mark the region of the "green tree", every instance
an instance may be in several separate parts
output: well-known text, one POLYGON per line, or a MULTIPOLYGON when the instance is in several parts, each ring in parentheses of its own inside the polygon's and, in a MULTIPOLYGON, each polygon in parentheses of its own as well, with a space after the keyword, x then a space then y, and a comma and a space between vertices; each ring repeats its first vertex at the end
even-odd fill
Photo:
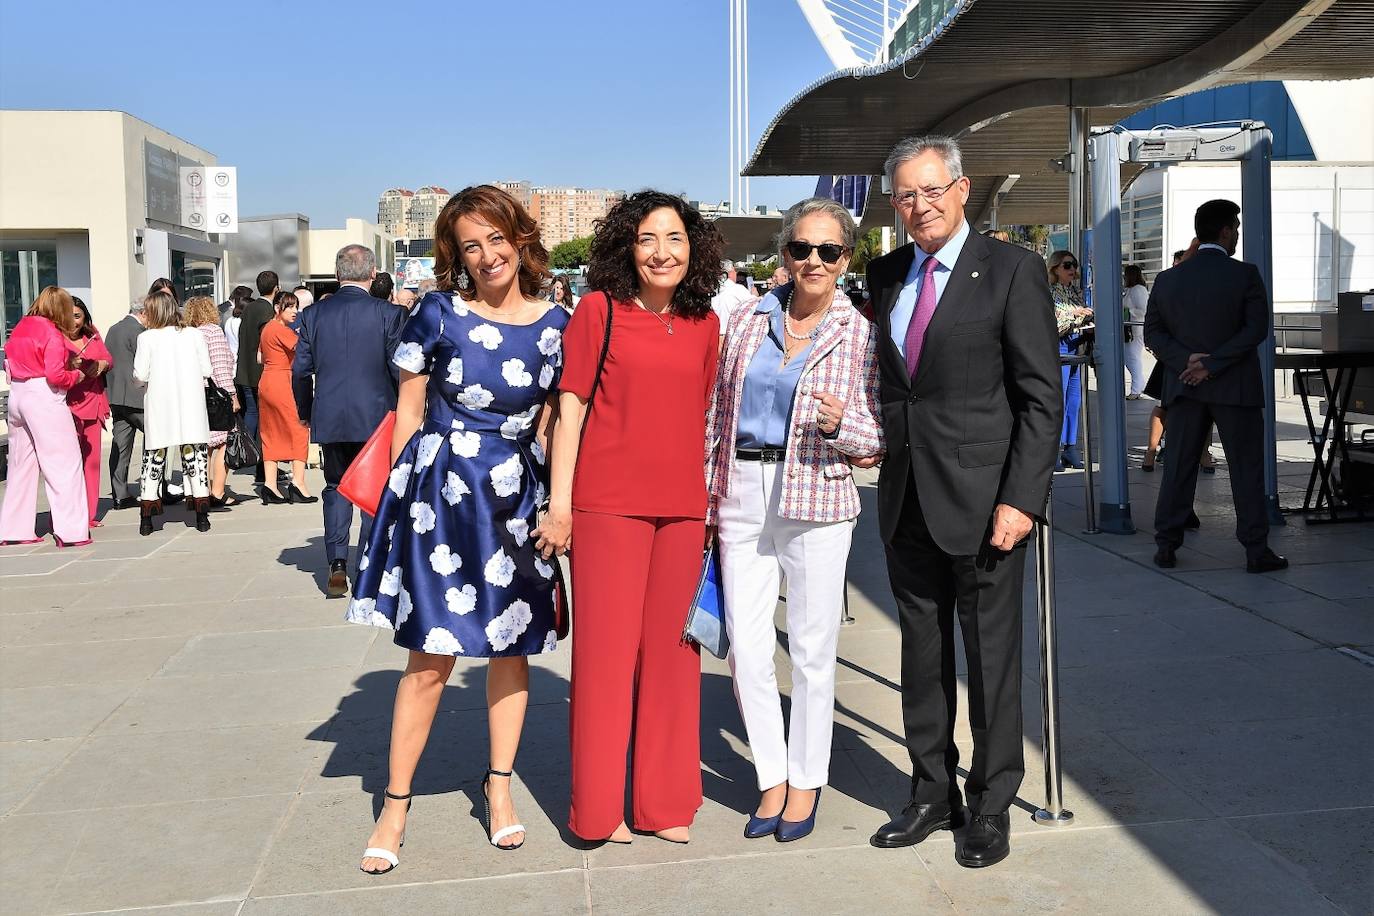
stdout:
POLYGON ((881 255, 881 229, 875 228, 861 235, 856 246, 848 268, 849 272, 862 275, 865 271, 869 261, 881 255))
POLYGON ((765 281, 769 279, 777 267, 777 257, 773 256, 766 260, 752 262, 749 266, 750 273, 753 279, 757 281, 765 281))
POLYGON ((550 266, 556 269, 563 270, 575 269, 588 263, 592 236, 586 236, 569 240, 556 245, 550 253, 550 266))

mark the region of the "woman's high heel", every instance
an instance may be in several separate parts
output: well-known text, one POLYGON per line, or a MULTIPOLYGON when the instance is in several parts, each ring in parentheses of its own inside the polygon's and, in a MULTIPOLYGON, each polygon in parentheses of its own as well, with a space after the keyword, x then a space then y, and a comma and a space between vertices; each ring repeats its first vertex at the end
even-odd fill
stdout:
POLYGON ((499 841, 516 833, 522 833, 526 831, 524 825, 516 823, 492 833, 492 826, 491 809, 489 800, 488 787, 491 775, 509 778, 513 776, 513 771, 500 771, 489 768, 484 775, 482 781, 485 815, 485 826, 490 845, 504 851, 513 851, 523 846, 524 841, 508 846, 501 845, 499 841))
POLYGON ((311 495, 307 495, 303 492, 293 483, 287 486, 285 496, 287 501, 295 503, 311 504, 318 501, 318 497, 311 495))
MULTIPOLYGON (((380 858, 390 863, 386 869, 379 871, 369 871, 359 866, 364 873, 374 876, 384 875, 399 865, 398 855, 390 850, 379 847, 369 847, 364 850, 363 858, 380 858)), ((383 792, 387 798, 394 800, 407 800, 406 810, 407 816, 411 807, 412 792, 402 795, 393 794, 388 789, 383 792)), ((405 840, 405 831, 403 830, 399 839, 398 848, 403 847, 405 840)))
POLYGON ((812 811, 805 820, 798 822, 791 822, 780 819, 775 837, 778 842, 790 842, 801 839, 807 836, 813 831, 818 811, 821 788, 817 788, 812 811))
POLYGON ((83 540, 72 542, 67 542, 58 537, 54 533, 54 539, 58 548, 69 548, 89 546, 94 542, 89 537, 83 540))
POLYGON ((275 492, 264 484, 261 491, 261 497, 263 505, 276 504, 289 504, 291 500, 275 492))

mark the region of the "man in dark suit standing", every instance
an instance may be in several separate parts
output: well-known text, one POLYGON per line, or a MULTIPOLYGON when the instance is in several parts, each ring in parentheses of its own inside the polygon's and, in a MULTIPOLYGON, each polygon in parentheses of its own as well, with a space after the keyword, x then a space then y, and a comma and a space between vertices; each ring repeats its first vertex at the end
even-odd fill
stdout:
POLYGON ((1246 550, 1248 572, 1261 573, 1287 568, 1288 562, 1267 547, 1268 523, 1263 484, 1264 389, 1257 347, 1269 337, 1270 309, 1264 282, 1254 265, 1232 259, 1240 237, 1239 205, 1222 199, 1205 202, 1195 213, 1195 232, 1199 243, 1195 256, 1158 275, 1148 301, 1144 325, 1145 343, 1163 364, 1161 406, 1167 408, 1168 461, 1165 467, 1156 509, 1156 566, 1174 568, 1193 504, 1200 457, 1213 422, 1221 438, 1228 463, 1236 518, 1236 536, 1246 550))
POLYGON ((142 298, 134 301, 128 314, 109 329, 104 341, 112 357, 112 365, 106 376, 106 387, 111 407, 112 435, 109 468, 114 509, 125 509, 138 505, 138 501, 129 491, 128 474, 134 449, 135 433, 143 431, 144 401, 145 388, 132 377, 138 337, 145 329, 142 317, 144 306, 142 298))
MULTIPOLYGON (((254 441, 260 452, 258 387, 263 369, 259 357, 259 346, 262 329, 275 315, 273 300, 280 288, 278 275, 274 271, 264 270, 257 275, 255 282, 259 297, 246 303, 241 318, 235 380, 243 410, 243 423, 245 431, 254 441)), ((264 484, 264 466, 260 460, 255 467, 255 487, 264 484)))
POLYGON ((875 847, 909 846, 962 821, 963 805, 955 778, 959 752, 953 738, 956 709, 954 624, 956 610, 968 661, 973 757, 965 787, 971 821, 955 856, 967 868, 993 865, 1009 855, 1009 810, 1024 774, 1021 720, 1022 587, 1026 538, 1044 511, 1063 418, 1056 327, 1044 261, 1031 251, 971 232, 963 211, 970 189, 955 140, 936 136, 904 140, 893 150, 885 166, 895 206, 914 242, 870 263, 867 274, 880 330, 878 346, 883 424, 888 446, 879 481, 879 521, 902 634, 902 695, 905 736, 914 771, 910 804, 870 839, 875 847))
MULTIPOLYGON (((341 285, 338 291, 300 313, 298 342, 293 364, 293 388, 300 418, 311 425, 312 440, 321 445, 325 486, 322 494, 326 553, 331 569, 326 591, 329 597, 342 597, 348 589, 347 573, 353 506, 336 490, 340 480, 365 443, 397 401, 398 369, 391 363, 408 312, 368 294, 369 287, 376 274, 376 258, 370 248, 354 244, 343 247, 336 256, 336 276, 341 285)), ((360 543, 367 541, 372 517, 363 514, 360 543)))

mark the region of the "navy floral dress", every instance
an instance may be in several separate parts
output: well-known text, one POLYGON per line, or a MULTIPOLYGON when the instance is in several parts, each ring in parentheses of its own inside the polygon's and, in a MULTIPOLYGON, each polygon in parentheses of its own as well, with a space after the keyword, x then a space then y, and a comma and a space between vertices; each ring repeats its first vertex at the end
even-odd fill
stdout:
POLYGON ((531 655, 556 649, 553 595, 554 565, 538 556, 532 535, 538 506, 547 494, 546 456, 535 438, 535 420, 549 393, 557 388, 562 366, 562 332, 570 316, 555 306, 532 325, 516 326, 486 321, 455 295, 433 292, 424 297, 406 322, 393 362, 402 369, 429 376, 425 420, 395 462, 362 558, 346 620, 393 629, 397 645, 430 654, 485 657, 531 655))

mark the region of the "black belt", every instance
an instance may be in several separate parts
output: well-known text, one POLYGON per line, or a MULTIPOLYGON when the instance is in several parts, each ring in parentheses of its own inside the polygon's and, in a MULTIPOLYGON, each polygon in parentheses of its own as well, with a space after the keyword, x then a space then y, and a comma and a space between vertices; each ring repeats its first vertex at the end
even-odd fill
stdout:
POLYGON ((766 463, 778 463, 784 461, 786 452, 785 447, 767 447, 760 449, 737 448, 735 452, 736 459, 746 461, 756 461, 766 463))

